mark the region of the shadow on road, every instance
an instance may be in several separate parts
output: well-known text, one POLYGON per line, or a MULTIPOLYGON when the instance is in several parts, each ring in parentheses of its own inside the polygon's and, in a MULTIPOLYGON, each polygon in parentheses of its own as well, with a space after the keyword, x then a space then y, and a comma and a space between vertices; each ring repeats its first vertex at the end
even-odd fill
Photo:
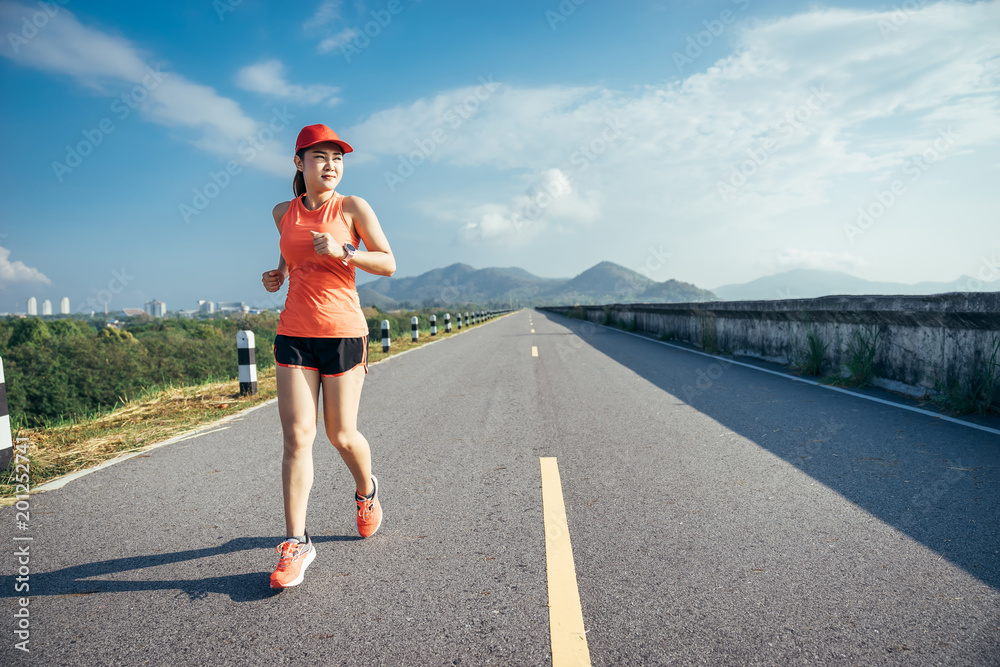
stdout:
MULTIPOLYGON (((586 322, 540 311, 536 315, 568 329, 565 343, 556 343, 556 351, 564 358, 586 344, 739 435, 764 448, 836 492, 886 524, 916 540, 995 589, 1000 590, 1000 496, 997 479, 1000 472, 1000 436, 812 386, 630 336, 586 322)), ((893 399, 887 391, 881 398, 893 399)))
MULTIPOLYGON (((17 576, 3 577, 0 598, 14 598, 24 596, 75 596, 105 593, 175 589, 192 600, 204 598, 213 593, 227 595, 235 602, 251 602, 271 597, 281 592, 269 588, 269 572, 251 572, 203 578, 162 580, 147 580, 131 578, 107 578, 126 572, 136 572, 160 566, 232 554, 237 552, 261 549, 273 551, 283 537, 237 537, 217 546, 166 553, 158 553, 86 563, 48 572, 32 572, 29 576, 30 591, 17 592, 17 576)), ((313 541, 318 544, 326 542, 344 542, 361 540, 361 536, 313 536, 313 541)))

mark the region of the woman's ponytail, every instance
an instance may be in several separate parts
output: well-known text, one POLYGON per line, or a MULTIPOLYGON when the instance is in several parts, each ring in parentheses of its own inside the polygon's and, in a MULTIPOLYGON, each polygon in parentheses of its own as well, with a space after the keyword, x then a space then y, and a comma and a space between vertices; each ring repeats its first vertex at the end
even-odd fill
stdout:
MULTIPOLYGON (((297 198, 306 193, 306 189, 303 172, 297 169, 293 179, 293 192, 295 197, 297 198)), ((304 159, 305 149, 304 149, 296 154, 301 162, 304 159)))

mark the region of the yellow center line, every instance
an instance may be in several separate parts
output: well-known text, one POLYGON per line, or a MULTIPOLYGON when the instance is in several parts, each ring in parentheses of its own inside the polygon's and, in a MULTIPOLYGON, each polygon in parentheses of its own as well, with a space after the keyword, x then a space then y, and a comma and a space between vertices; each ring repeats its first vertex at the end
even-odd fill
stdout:
POLYGON ((581 606, 557 460, 555 457, 540 457, 543 507, 547 569, 550 634, 553 667, 587 666, 591 664, 585 632, 581 606))
POLYGON ((531 351, 532 357, 538 357, 538 351, 537 346, 532 346, 531 351))

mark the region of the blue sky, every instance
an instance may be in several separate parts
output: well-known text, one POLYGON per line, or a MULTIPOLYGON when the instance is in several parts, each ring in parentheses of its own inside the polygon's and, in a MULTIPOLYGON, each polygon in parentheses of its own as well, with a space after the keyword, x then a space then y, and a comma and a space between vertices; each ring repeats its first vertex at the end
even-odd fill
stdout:
POLYGON ((26 299, 70 299, 73 312, 138 306, 155 297, 172 309, 190 309, 201 299, 281 305, 261 289, 259 276, 277 263, 278 241, 269 210, 291 195, 293 139, 304 124, 326 123, 354 145, 339 191, 366 197, 378 215, 397 257, 397 276, 411 276, 459 261, 478 267, 516 265, 544 277, 570 277, 605 259, 639 271, 658 281, 678 279, 709 288, 797 268, 839 269, 867 279, 906 282, 1000 277, 996 184, 1000 175, 1000 2, 809 3, 784 1, 564 2, 315 1, 296 3, 225 0, 164 3, 78 2, 0 2, 0 75, 3 87, 0 246, 0 311, 24 311, 26 299))

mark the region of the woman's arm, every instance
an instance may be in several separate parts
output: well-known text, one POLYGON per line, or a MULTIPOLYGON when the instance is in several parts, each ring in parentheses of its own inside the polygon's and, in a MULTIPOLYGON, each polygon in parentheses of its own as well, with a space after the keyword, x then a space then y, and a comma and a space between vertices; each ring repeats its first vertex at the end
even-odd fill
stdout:
MULTIPOLYGON (((279 254, 279 260, 277 269, 266 271, 262 274, 262 282, 265 288, 269 292, 274 292, 279 289, 288 275, 288 269, 283 256, 279 254)), ((272 213, 276 226, 280 232, 280 221, 289 207, 291 202, 282 202, 273 208, 272 213)))
MULTIPOLYGON (((357 196, 350 196, 345 198, 343 205, 345 214, 349 216, 358 235, 364 243, 366 251, 358 250, 350 263, 365 271, 376 275, 391 276, 395 272, 396 263, 387 239, 373 210, 366 200, 357 196)), ((344 253, 342 247, 339 252, 344 253)))

